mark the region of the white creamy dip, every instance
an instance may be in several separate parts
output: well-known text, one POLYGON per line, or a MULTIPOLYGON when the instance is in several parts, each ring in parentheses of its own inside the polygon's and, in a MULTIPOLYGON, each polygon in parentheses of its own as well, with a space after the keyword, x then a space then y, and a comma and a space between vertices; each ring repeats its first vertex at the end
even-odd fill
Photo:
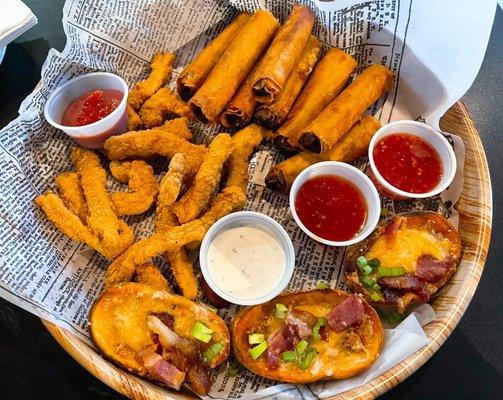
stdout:
POLYGON ((208 271, 213 281, 221 290, 238 299, 255 299, 263 296, 275 289, 285 271, 286 265, 286 254, 280 242, 274 235, 259 227, 248 225, 231 228, 220 232, 209 245, 207 259, 208 271))

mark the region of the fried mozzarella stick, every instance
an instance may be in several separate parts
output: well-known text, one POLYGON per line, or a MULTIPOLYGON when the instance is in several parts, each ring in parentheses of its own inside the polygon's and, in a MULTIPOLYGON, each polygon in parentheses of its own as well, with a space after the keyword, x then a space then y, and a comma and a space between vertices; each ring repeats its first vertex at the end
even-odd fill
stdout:
POLYGON ((58 189, 59 194, 65 205, 72 212, 79 217, 82 222, 86 221, 88 212, 86 202, 77 172, 66 172, 59 175, 55 178, 55 182, 58 189))
POLYGON ((337 48, 330 48, 317 64, 299 96, 296 100, 286 119, 276 133, 273 142, 284 150, 291 151, 298 148, 298 137, 303 129, 340 93, 346 84, 351 74, 356 67, 357 63, 349 54, 337 48))
POLYGON ((234 39, 237 34, 250 19, 250 15, 245 13, 240 13, 231 23, 208 44, 184 69, 177 78, 177 89, 181 98, 187 102, 201 86, 208 75, 228 47, 230 42, 234 39))
POLYGON ((220 116, 220 123, 227 128, 234 127, 241 127, 247 124, 251 119, 255 110, 256 102, 251 93, 253 78, 259 64, 259 61, 255 66, 248 74, 245 80, 225 108, 220 116))
POLYGON ((301 147, 314 153, 323 153, 328 151, 360 118, 364 111, 383 95, 390 88, 393 78, 393 74, 385 66, 374 64, 368 67, 321 112, 307 127, 302 130, 299 141, 301 147))
POLYGON ((233 149, 232 140, 229 134, 225 133, 219 133, 209 145, 208 152, 195 176, 193 184, 181 199, 173 205, 173 211, 178 218, 180 223, 186 223, 195 219, 205 209, 220 181, 222 171, 224 164, 231 154, 233 149))
MULTIPOLYGON (((178 221, 171 208, 179 195, 184 177, 186 161, 185 156, 181 153, 177 153, 170 162, 168 171, 163 178, 160 185, 156 214, 156 232, 163 233, 178 225, 178 221)), ((173 274, 184 297, 195 299, 198 292, 197 283, 194 272, 193 266, 188 257, 186 251, 182 246, 168 251, 164 254, 171 268, 173 274)))
POLYGON ((258 102, 265 103, 270 103, 277 99, 279 95, 284 88, 287 80, 304 48, 309 39, 314 24, 315 16, 309 7, 304 5, 294 4, 290 14, 285 22, 278 31, 259 66, 254 78, 252 86, 252 92, 254 97, 258 102))
POLYGON ((128 98, 128 103, 134 111, 138 111, 144 102, 156 92, 160 88, 166 84, 171 75, 172 67, 175 57, 173 54, 167 52, 165 53, 158 53, 154 55, 151 61, 151 72, 147 78, 137 83, 131 91, 129 91, 128 98))
POLYGON ((145 101, 140 110, 139 113, 142 123, 145 128, 150 128, 162 125, 165 119, 175 116, 191 118, 192 115, 188 106, 179 96, 170 89, 162 86, 158 91, 145 101))
POLYGON ((129 104, 127 104, 128 126, 128 131, 134 131, 138 130, 142 128, 142 122, 139 115, 138 114, 129 104))
POLYGON ((142 160, 136 160, 128 162, 122 162, 112 161, 110 164, 110 169, 112 176, 120 182, 128 185, 130 192, 116 192, 111 194, 110 197, 115 209, 115 211, 118 216, 142 214, 150 208, 155 201, 158 191, 158 185, 152 167, 142 160))
POLYGON ((194 115, 203 122, 216 122, 220 114, 226 105, 232 98, 271 40, 279 25, 279 21, 267 10, 257 10, 248 21, 236 34, 234 38, 206 79, 204 83, 189 101, 189 105, 194 115))
POLYGON ((229 158, 228 167, 227 186, 235 186, 246 192, 248 181, 248 160, 252 154, 260 144, 266 134, 266 129, 256 124, 251 124, 237 132, 233 135, 232 140, 234 146, 234 150, 229 158))
POLYGON ((275 100, 269 104, 263 104, 256 109, 255 118, 259 123, 269 129, 275 129, 282 124, 305 83, 312 71, 320 55, 322 48, 322 44, 316 37, 311 35, 298 60, 286 82, 282 91, 277 95, 275 100))
POLYGON ((171 288, 167 280, 162 273, 158 267, 149 263, 144 264, 136 266, 135 273, 133 278, 133 282, 142 283, 153 288, 157 290, 161 290, 171 292, 171 288))
POLYGON ((117 240, 111 245, 105 246, 98 236, 92 233, 90 229, 84 225, 80 218, 68 209, 57 195, 49 192, 36 198, 35 203, 42 209, 49 220, 63 233, 75 241, 84 243, 94 249, 107 258, 114 259, 125 251, 134 241, 134 234, 130 227, 123 221, 119 219, 119 232, 117 240))
POLYGON ((106 188, 106 172, 101 166, 99 157, 95 152, 81 147, 73 147, 71 153, 71 158, 74 165, 79 176, 82 188, 86 201, 88 211, 87 226, 102 240, 105 247, 112 246, 117 240, 120 229, 120 221, 115 213, 106 188))
POLYGON ((217 220, 230 213, 241 209, 241 205, 245 200, 245 193, 240 189, 234 186, 224 188, 224 190, 215 197, 210 208, 201 218, 192 221, 186 224, 175 227, 164 233, 156 233, 147 239, 143 239, 134 244, 124 253, 110 264, 107 271, 106 282, 107 287, 123 282, 129 282, 134 274, 136 266, 145 264, 152 258, 168 251, 171 251, 192 242, 200 242, 203 238, 210 226, 217 220))
POLYGON ((348 163, 365 154, 373 134, 380 128, 381 124, 377 119, 371 116, 365 116, 348 131, 339 142, 338 142, 326 153, 322 155, 304 151, 297 154, 272 167, 268 173, 265 180, 266 186, 271 189, 279 192, 288 193, 296 177, 307 167, 318 162, 330 160, 333 161, 339 161, 348 163))

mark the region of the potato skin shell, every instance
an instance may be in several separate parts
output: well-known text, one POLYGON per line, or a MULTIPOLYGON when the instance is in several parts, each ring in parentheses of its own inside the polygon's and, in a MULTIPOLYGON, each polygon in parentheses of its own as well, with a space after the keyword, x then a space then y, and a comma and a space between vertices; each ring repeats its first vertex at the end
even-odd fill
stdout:
MULTIPOLYGON (((372 324, 373 334, 366 346, 369 356, 363 363, 359 357, 362 353, 354 353, 355 357, 351 357, 351 352, 343 348, 337 338, 328 342, 320 341, 314 345, 319 353, 317 357, 319 362, 315 368, 316 359, 308 370, 303 371, 298 368, 296 363, 280 363, 280 367, 275 370, 268 368, 264 355, 260 356, 257 360, 253 360, 249 354, 248 334, 264 330, 270 318, 275 318, 275 303, 281 303, 288 307, 289 306, 302 308, 307 307, 312 310, 318 309, 323 313, 343 301, 349 294, 340 290, 325 289, 304 292, 290 293, 280 296, 266 303, 246 308, 240 311, 231 322, 231 335, 233 351, 238 361, 252 372, 263 377, 278 381, 299 384, 315 382, 324 379, 344 379, 358 374, 369 368, 379 355, 383 341, 383 329, 377 313, 367 302, 363 301, 365 315, 369 317, 367 322, 372 324), (338 351, 347 353, 342 363, 327 356, 327 348, 336 346, 338 351)), ((333 331, 331 335, 338 336, 333 331)), ((318 316, 322 316, 319 312, 318 316)))

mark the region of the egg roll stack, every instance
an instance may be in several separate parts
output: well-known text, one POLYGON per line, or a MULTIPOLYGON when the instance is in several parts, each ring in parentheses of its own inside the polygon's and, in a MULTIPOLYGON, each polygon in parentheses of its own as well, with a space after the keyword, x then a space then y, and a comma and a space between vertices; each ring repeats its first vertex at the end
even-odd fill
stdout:
POLYGON ((286 82, 306 44, 309 39, 313 27, 315 18, 310 8, 304 5, 295 4, 292 8, 291 12, 284 24, 279 30, 267 51, 255 75, 252 92, 256 100, 263 103, 270 103, 277 99, 277 98, 285 86, 286 82))
POLYGON ((285 121, 277 131, 273 140, 275 144, 284 150, 291 151, 298 148, 298 138, 301 132, 342 90, 346 84, 351 74, 356 67, 357 63, 354 58, 342 50, 335 48, 329 48, 314 69, 297 100, 296 100, 285 121))
POLYGON ((277 19, 269 12, 265 10, 258 10, 238 32, 202 85, 190 100, 189 105, 194 115, 203 122, 216 122, 220 114, 231 99, 254 66, 272 39, 279 26, 277 19))
POLYGON ((250 15, 245 13, 241 13, 214 39, 197 55, 191 63, 187 65, 177 78, 177 89, 180 96, 183 100, 188 101, 196 91, 200 88, 204 81, 223 54, 228 47, 230 43, 236 35, 250 19, 250 15))
POLYGON ((302 89, 313 69, 320 55, 322 48, 321 42, 314 36, 310 37, 299 58, 295 66, 287 80, 284 89, 280 92, 275 101, 269 104, 262 104, 257 110, 255 114, 257 122, 269 129, 275 129, 283 123, 289 111, 302 89))
POLYGON ((371 116, 365 116, 358 122, 329 150, 325 153, 321 154, 316 154, 306 151, 301 152, 272 167, 268 173, 265 180, 267 188, 285 193, 289 191, 294 180, 303 170, 313 164, 323 161, 337 161, 349 163, 364 155, 368 148, 371 139, 373 135, 381 126, 380 122, 375 118, 371 116))
POLYGON ((368 67, 321 112, 307 127, 303 129, 299 139, 299 144, 304 150, 308 150, 314 153, 325 153, 358 121, 365 110, 369 107, 390 88, 393 78, 393 74, 385 66, 374 64, 368 67))

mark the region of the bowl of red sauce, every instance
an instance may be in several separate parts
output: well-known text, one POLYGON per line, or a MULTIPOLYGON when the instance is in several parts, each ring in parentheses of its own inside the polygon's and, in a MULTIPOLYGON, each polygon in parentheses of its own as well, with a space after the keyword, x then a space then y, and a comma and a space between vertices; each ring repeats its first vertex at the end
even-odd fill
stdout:
POLYGON ((292 214, 296 222, 305 233, 316 241, 333 246, 345 246, 354 244, 366 238, 374 229, 378 223, 381 209, 379 195, 372 181, 360 170, 348 164, 332 161, 315 163, 300 173, 292 184, 289 200, 292 214))
POLYGON ((120 77, 114 74, 106 72, 97 72, 83 75, 69 80, 51 93, 44 107, 44 114, 47 121, 53 126, 63 131, 81 146, 92 149, 99 149, 108 137, 123 133, 127 130, 127 113, 126 108, 128 89, 126 82, 120 77))
POLYGON ((431 197, 441 193, 451 184, 456 172, 456 158, 452 147, 447 140, 440 132, 421 122, 404 120, 390 123, 379 129, 372 138, 369 147, 369 157, 370 175, 378 190, 387 197, 400 200, 431 197))

